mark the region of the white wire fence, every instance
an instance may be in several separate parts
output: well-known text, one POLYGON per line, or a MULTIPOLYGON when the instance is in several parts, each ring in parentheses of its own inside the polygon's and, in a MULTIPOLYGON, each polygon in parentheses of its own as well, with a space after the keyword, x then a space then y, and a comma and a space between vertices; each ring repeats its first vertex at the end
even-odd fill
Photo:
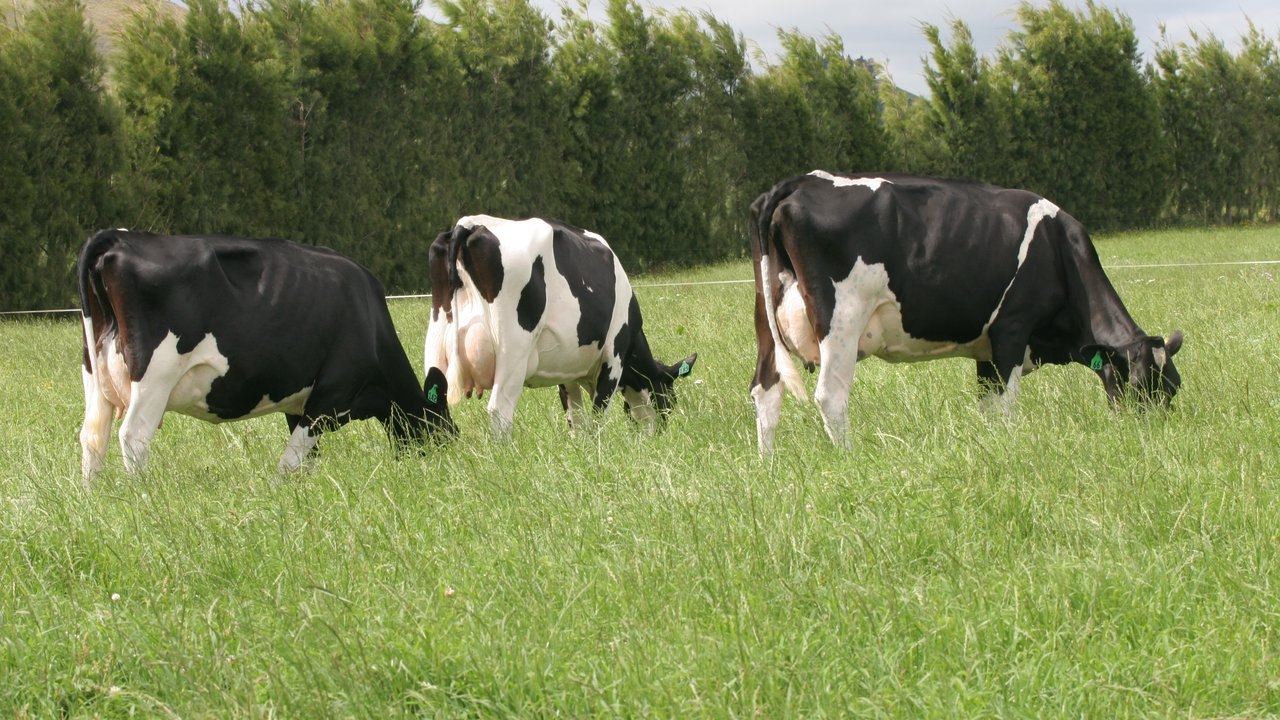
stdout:
MULTIPOLYGON (((1208 267, 1280 265, 1280 260, 1246 260, 1244 261, 1232 261, 1176 263, 1128 264, 1103 266, 1105 271, 1139 269, 1171 269, 1208 267)), ((637 283, 633 287, 637 289, 651 288, 684 287, 753 284, 755 279, 745 279, 651 283, 637 283)), ((53 316, 80 312, 79 308, 12 311, 0 311, 0 320, 11 318, 53 316)), ((388 295, 386 300, 430 299, 431 293, 424 294, 410 294, 388 295)))

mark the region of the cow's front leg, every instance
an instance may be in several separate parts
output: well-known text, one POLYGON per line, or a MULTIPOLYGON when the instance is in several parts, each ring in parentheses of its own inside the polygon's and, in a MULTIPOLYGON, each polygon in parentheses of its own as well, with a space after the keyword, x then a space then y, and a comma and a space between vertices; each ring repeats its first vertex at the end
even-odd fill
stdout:
POLYGON ((291 434, 277 469, 281 474, 294 472, 304 468, 309 460, 318 453, 318 443, 323 434, 337 429, 353 418, 351 411, 344 411, 333 414, 334 410, 321 410, 317 408, 331 408, 348 403, 317 402, 313 406, 309 401, 307 410, 301 415, 286 414, 286 419, 291 430, 291 434))
POLYGON ((658 429, 658 417, 651 391, 647 390, 638 390, 624 387, 622 391, 628 409, 633 419, 651 433, 656 433, 658 429))
POLYGON ((278 473, 283 474, 297 471, 302 467, 318 446, 320 432, 311 430, 309 422, 305 421, 302 415, 285 413, 290 436, 278 465, 278 473))
POLYGON ((321 433, 320 428, 300 418, 295 423, 295 416, 289 416, 289 423, 293 430, 288 441, 284 452, 278 466, 278 472, 284 474, 298 471, 317 446, 321 433))
POLYGON ((492 435, 496 440, 509 440, 511 436, 515 410, 522 388, 521 383, 497 383, 492 391, 488 405, 492 435))
POLYGON ((592 425, 590 413, 585 411, 583 400, 583 387, 574 381, 566 384, 559 385, 559 393, 569 427, 571 436, 577 431, 588 428, 592 425))
POLYGON ((1012 412, 1019 392, 1022 375, 1032 367, 1030 349, 1025 339, 994 336, 992 340, 992 360, 988 362, 978 361, 978 375, 980 387, 985 391, 980 399, 980 406, 985 412, 1006 415, 1012 412))
POLYGON ((996 367, 992 362, 985 360, 977 360, 976 365, 976 374, 979 391, 979 402, 985 406, 991 396, 1000 394, 1004 387, 996 367))

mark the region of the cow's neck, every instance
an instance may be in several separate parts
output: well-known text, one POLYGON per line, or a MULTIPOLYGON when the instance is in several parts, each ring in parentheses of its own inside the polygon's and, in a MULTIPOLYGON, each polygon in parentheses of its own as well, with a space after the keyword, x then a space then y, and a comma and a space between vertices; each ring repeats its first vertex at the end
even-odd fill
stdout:
POLYGON ((1086 257, 1078 257, 1074 265, 1076 277, 1069 283, 1073 296, 1070 301, 1077 314, 1082 330, 1082 344, 1094 343, 1118 347, 1127 345, 1146 335, 1125 307, 1114 287, 1102 269, 1099 259, 1090 244, 1086 257))
POLYGON ((627 356, 624 361, 624 368, 621 384, 626 387, 636 390, 650 390, 656 383, 660 369, 657 362, 653 356, 643 332, 637 332, 634 338, 627 356))

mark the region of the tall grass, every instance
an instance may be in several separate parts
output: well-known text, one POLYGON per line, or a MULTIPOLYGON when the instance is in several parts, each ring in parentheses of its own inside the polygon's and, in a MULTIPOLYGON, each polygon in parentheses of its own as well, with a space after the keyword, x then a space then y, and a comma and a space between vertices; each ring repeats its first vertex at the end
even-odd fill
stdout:
MULTIPOLYGON (((751 284, 641 288, 650 342, 665 361, 701 353, 667 432, 651 437, 637 431, 616 407, 591 431, 569 438, 554 391, 525 391, 510 444, 490 441, 481 401, 457 408, 463 438, 448 447, 397 459, 377 425, 359 422, 325 438, 321 457, 305 473, 278 479, 274 469, 287 435, 282 417, 218 426, 167 416, 144 475, 125 475, 115 441, 105 469, 86 493, 78 478, 79 323, 68 320, 0 323, 0 714, 17 716, 655 716, 659 717, 1272 715, 1280 712, 1280 460, 1276 267, 1216 266, 1110 271, 1129 309, 1147 331, 1186 330, 1187 342, 1177 359, 1185 384, 1170 412, 1111 412, 1096 379, 1085 368, 1047 368, 1028 376, 1014 416, 996 419, 978 411, 972 363, 859 364, 851 405, 852 450, 832 449, 813 407, 787 400, 774 461, 758 460, 747 388, 754 365, 751 284)), ((1127 234, 1098 241, 1107 264, 1255 259, 1280 257, 1277 230, 1127 234)), ((419 356, 428 307, 420 300, 396 302, 392 309, 411 357, 419 356)), ((680 280, 750 278, 746 262, 676 276, 680 280)))

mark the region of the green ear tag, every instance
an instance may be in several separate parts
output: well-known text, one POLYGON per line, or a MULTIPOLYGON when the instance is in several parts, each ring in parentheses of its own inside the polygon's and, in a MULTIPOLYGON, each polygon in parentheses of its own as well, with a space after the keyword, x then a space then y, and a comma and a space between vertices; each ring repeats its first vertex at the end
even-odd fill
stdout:
POLYGON ((432 385, 427 394, 427 400, 431 403, 437 403, 439 395, 438 392, 438 385, 432 385))
POLYGON ((687 376, 691 373, 691 369, 690 365, 687 361, 683 361, 679 367, 677 377, 683 377, 687 376))
POLYGON ((1097 351, 1089 363, 1089 367, 1093 370, 1098 371, 1103 370, 1104 362, 1100 351, 1097 351))

